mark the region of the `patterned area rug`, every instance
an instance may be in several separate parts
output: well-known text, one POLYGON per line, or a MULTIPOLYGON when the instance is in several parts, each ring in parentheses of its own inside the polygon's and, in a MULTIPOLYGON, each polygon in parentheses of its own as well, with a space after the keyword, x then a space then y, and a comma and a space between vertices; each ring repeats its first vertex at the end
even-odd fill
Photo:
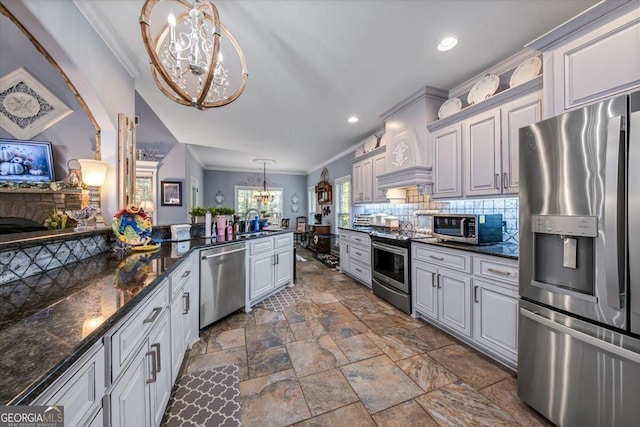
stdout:
POLYGON ((334 268, 338 266, 340 261, 338 257, 332 254, 317 254, 316 257, 317 259, 329 267, 334 268))
POLYGON ((291 305, 296 303, 296 301, 300 300, 304 293, 295 287, 289 288, 288 287, 264 300, 256 305, 256 307, 268 310, 275 311, 282 311, 291 305))
POLYGON ((201 371, 185 375, 179 379, 175 386, 166 409, 162 425, 166 427, 190 427, 221 426, 228 427, 241 426, 240 411, 240 401, 238 367, 233 365, 201 371))

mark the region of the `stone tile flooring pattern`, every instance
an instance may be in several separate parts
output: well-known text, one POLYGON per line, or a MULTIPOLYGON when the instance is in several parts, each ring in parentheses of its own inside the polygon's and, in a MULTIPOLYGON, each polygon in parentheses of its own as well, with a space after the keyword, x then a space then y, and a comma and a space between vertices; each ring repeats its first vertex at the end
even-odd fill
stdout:
POLYGON ((368 288, 318 262, 306 251, 300 250, 308 262, 297 262, 298 276, 295 287, 301 298, 279 312, 256 307, 249 313, 237 312, 202 331, 200 340, 190 351, 187 373, 233 364, 237 366, 240 380, 241 416, 243 426, 419 426, 546 426, 551 425, 517 398, 517 379, 511 372, 424 321, 412 318, 372 294, 368 288))

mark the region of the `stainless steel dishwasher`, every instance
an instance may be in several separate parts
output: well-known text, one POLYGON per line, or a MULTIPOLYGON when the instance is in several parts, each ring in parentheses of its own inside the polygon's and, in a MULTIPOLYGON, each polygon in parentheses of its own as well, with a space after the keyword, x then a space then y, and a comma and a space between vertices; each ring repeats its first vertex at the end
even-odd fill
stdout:
POLYGON ((246 274, 245 270, 246 256, 246 244, 232 244, 201 251, 200 258, 200 329, 241 308, 245 305, 246 274))

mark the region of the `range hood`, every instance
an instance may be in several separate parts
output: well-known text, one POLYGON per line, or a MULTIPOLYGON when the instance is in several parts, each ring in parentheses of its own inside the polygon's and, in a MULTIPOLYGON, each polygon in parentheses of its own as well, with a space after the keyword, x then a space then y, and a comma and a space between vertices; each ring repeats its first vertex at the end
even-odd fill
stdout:
POLYGON ((427 124, 437 119, 437 112, 443 101, 447 99, 447 92, 436 88, 425 87, 380 116, 385 122, 386 156, 385 173, 377 175, 378 188, 385 190, 396 188, 417 188, 421 195, 432 193, 433 183, 433 178, 428 138, 427 124))

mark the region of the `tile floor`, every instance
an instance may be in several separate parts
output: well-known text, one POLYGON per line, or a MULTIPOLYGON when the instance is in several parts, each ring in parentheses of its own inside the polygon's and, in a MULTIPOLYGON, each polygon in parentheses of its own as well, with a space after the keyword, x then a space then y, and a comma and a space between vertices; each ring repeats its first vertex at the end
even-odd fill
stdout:
POLYGON ((368 288, 318 262, 307 251, 298 251, 307 261, 297 263, 298 278, 295 287, 304 294, 299 301, 280 312, 257 308, 250 313, 238 312, 202 331, 200 341, 192 348, 187 367, 188 372, 233 364, 239 366, 242 424, 247 427, 266 426, 535 426, 550 425, 517 398, 517 382, 512 373, 446 334, 420 320, 413 319, 373 295, 368 288))

